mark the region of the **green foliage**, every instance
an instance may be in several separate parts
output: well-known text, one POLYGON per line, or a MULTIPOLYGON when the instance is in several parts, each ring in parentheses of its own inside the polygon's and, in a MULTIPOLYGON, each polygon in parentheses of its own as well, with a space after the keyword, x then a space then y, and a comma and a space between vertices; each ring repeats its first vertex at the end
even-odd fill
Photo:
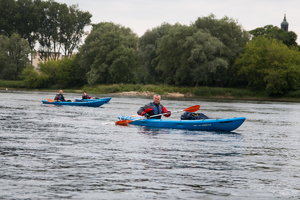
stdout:
POLYGON ((85 34, 84 29, 85 26, 90 24, 92 15, 88 12, 84 12, 78 9, 78 5, 74 5, 68 6, 65 4, 58 3, 53 0, 41 1, 43 0, 0 0, 0 34, 10 37, 15 33, 19 34, 22 38, 27 40, 32 52, 33 52, 37 40, 40 45, 39 49, 43 60, 49 60, 50 51, 56 53, 62 50, 66 56, 70 56, 74 50, 79 44, 83 35, 85 34))
POLYGON ((1 79, 5 78, 5 76, 7 75, 3 74, 3 69, 4 71, 5 73, 5 69, 9 68, 9 63, 8 46, 9 38, 5 36, 1 35, 0 36, 0 77, 1 79))
POLYGON ((40 0, 20 0, 16 1, 16 11, 14 16, 14 26, 15 32, 19 34, 22 38, 27 40, 31 50, 32 52, 33 50, 36 42, 39 36, 38 35, 38 31, 40 24, 41 14, 43 10, 40 6, 41 2, 40 0))
POLYGON ((300 55, 299 51, 295 48, 289 48, 281 42, 275 39, 269 39, 264 36, 259 36, 245 46, 245 52, 236 60, 235 65, 238 71, 239 77, 241 79, 247 80, 249 86, 253 86, 259 88, 265 88, 268 94, 272 96, 285 94, 290 91, 295 90, 299 83, 300 67, 300 55))
POLYGON ((38 74, 38 72, 34 70, 33 66, 28 66, 30 67, 25 68, 22 73, 23 73, 26 78, 25 78, 24 82, 26 83, 26 87, 29 88, 47 88, 49 86, 49 82, 50 80, 49 75, 42 73, 38 74))
POLYGON ((292 98, 300 98, 300 90, 296 91, 289 92, 289 93, 285 95, 285 97, 292 98))
POLYGON ((44 63, 40 62, 39 65, 39 69, 41 73, 41 75, 44 74, 48 76, 51 85, 58 85, 62 87, 72 87, 76 85, 78 85, 76 76, 76 72, 74 60, 73 58, 66 57, 60 60, 51 60, 44 63))
POLYGON ((222 53, 221 58, 226 61, 228 65, 226 68, 222 67, 217 67, 215 74, 210 74, 208 78, 209 82, 204 85, 219 86, 223 87, 225 85, 233 84, 232 79, 234 76, 234 71, 232 71, 232 67, 236 58, 237 58, 240 53, 242 53, 244 45, 249 41, 250 36, 248 32, 244 30, 242 26, 235 20, 226 16, 220 19, 216 19, 214 14, 208 15, 210 16, 199 18, 195 21, 194 25, 197 29, 201 29, 207 31, 214 37, 218 38, 224 45, 221 52, 222 53))
POLYGON ((137 36, 129 29, 113 23, 100 23, 93 26, 93 29, 86 39, 84 45, 80 49, 79 53, 80 61, 80 65, 86 73, 87 79, 90 85, 96 84, 113 83, 133 83, 136 79, 135 75, 137 67, 135 50, 137 46, 137 36))
POLYGON ((190 52, 182 46, 185 44, 187 36, 192 36, 194 32, 194 28, 189 26, 185 26, 177 24, 171 28, 168 32, 168 34, 164 35, 159 41, 158 46, 156 52, 158 56, 158 65, 156 69, 161 75, 164 81, 164 83, 172 85, 192 85, 191 72, 188 63, 188 59, 190 52))
POLYGON ((4 35, 9 37, 14 33, 16 32, 14 27, 15 21, 14 14, 11 13, 16 13, 17 9, 17 4, 15 0, 1 0, 0 3, 0 35, 4 35))
POLYGON ((276 39, 281 41, 286 45, 290 47, 291 46, 297 46, 296 39, 297 41, 297 35, 292 31, 286 32, 282 29, 279 28, 279 27, 271 25, 265 25, 267 26, 257 28, 248 32, 253 35, 253 39, 259 36, 264 36, 271 39, 271 38, 276 39))
POLYGON ((158 43, 159 40, 165 35, 166 35, 172 26, 168 23, 164 23, 160 26, 156 27, 151 30, 147 30, 144 35, 139 38, 139 42, 138 47, 139 47, 138 54, 138 64, 139 62, 138 76, 139 82, 141 82, 147 84, 154 84, 158 82, 162 82, 163 81, 160 76, 160 73, 155 70, 157 66, 158 62, 156 51, 158 43))
POLYGON ((107 85, 89 86, 85 86, 82 90, 88 91, 91 93, 99 93, 104 94, 120 92, 135 91, 142 92, 146 91, 160 94, 165 95, 168 93, 172 93, 191 94, 197 97, 204 97, 209 98, 214 97, 225 98, 225 97, 229 98, 233 98, 256 97, 266 97, 266 94, 262 93, 253 92, 245 89, 223 88, 215 87, 196 87, 198 88, 192 87, 171 87, 167 85, 146 85, 124 84, 115 84, 113 85, 107 85))
POLYGON ((208 85, 222 86, 228 84, 233 73, 231 68, 235 59, 242 51, 244 46, 249 40, 249 34, 235 20, 225 17, 219 20, 212 14, 207 17, 198 18, 195 22, 189 26, 185 26, 178 23, 174 25, 165 24, 148 31, 140 38, 139 43, 138 59, 139 67, 139 77, 138 81, 142 83, 163 83, 171 85, 183 86, 208 85))
POLYGON ((26 86, 25 82, 24 81, 20 81, 4 80, 0 80, 0 87, 7 88, 25 88, 26 86))
POLYGON ((29 67, 25 69, 24 68, 23 74, 26 76, 25 81, 27 85, 28 88, 47 88, 54 85, 61 87, 73 87, 79 84, 81 84, 80 83, 76 77, 76 73, 75 66, 73 58, 70 58, 66 57, 60 60, 54 60, 48 61, 44 63, 40 62, 39 65, 39 73, 34 70, 33 67, 29 67))
POLYGON ((59 39, 59 43, 63 46, 63 49, 65 56, 70 55, 71 55, 75 48, 78 48, 80 41, 81 43, 81 37, 85 35, 84 28, 86 26, 90 24, 92 15, 88 12, 85 12, 78 9, 78 5, 72 5, 68 7, 67 6, 66 4, 61 4, 60 7, 61 12, 60 12, 58 17, 59 25, 59 31, 58 35, 59 39))
POLYGON ((23 39, 18 34, 14 34, 9 38, 5 36, 1 35, 0 36, 0 78, 6 79, 9 80, 18 80, 20 74, 25 67, 26 67, 29 60, 28 57, 29 52, 30 54, 30 49, 27 41, 23 39))
POLYGON ((77 80, 76 77, 76 73, 74 63, 72 58, 64 57, 66 58, 57 61, 57 67, 56 76, 58 81, 57 83, 65 87, 71 87, 75 85, 76 85, 77 80))
POLYGON ((197 29, 193 26, 184 26, 177 24, 169 30, 167 34, 159 40, 158 47, 156 52, 158 56, 158 65, 156 69, 158 71, 163 75, 164 82, 168 84, 174 84, 180 86, 198 86, 198 83, 205 85, 217 84, 218 80, 218 72, 227 70, 229 59, 224 58, 224 50, 226 46, 217 38, 212 36, 207 30, 197 29))
POLYGON ((192 36, 187 38, 187 40, 183 47, 187 48, 191 53, 188 59, 188 64, 190 65, 192 77, 197 86, 199 81, 205 84, 203 85, 208 85, 208 78, 213 76, 217 71, 221 70, 225 71, 227 69, 228 65, 227 61, 222 58, 222 48, 224 48, 224 44, 220 40, 201 30, 199 30, 192 36))

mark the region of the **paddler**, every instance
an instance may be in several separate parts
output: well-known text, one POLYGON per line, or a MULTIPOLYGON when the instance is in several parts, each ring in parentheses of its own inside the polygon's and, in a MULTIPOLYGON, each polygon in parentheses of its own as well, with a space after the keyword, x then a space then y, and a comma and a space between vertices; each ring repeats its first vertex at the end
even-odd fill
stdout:
POLYGON ((87 93, 85 90, 84 93, 82 97, 82 99, 91 99, 91 98, 87 93))
POLYGON ((65 101, 65 99, 63 95, 63 90, 60 90, 58 95, 57 93, 54 99, 56 101, 65 101))
MULTIPOLYGON (((161 97, 161 96, 157 94, 155 94, 153 98, 153 102, 147 104, 140 108, 137 112, 138 115, 144 116, 148 118, 149 120, 150 116, 155 115, 162 114, 167 113, 164 116, 168 117, 171 116, 171 112, 166 109, 161 103, 160 105, 161 97)), ((161 115, 160 116, 152 117, 155 119, 161 119, 161 115)))

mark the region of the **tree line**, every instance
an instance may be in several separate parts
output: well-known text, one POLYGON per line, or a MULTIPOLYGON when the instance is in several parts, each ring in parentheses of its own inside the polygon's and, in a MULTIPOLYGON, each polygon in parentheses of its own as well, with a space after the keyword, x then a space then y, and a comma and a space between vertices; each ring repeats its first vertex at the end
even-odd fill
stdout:
MULTIPOLYGON (((69 87, 88 85, 123 83, 156 84, 165 84, 175 86, 192 87, 205 86, 250 88, 256 90, 265 90, 271 95, 281 95, 293 90, 299 90, 300 59, 299 48, 296 42, 297 36, 293 31, 285 32, 277 27, 270 25, 247 31, 235 20, 226 16, 219 20, 212 14, 205 17, 200 17, 194 22, 189 25, 163 23, 161 25, 148 30, 139 38, 131 29, 112 22, 104 22, 92 25, 92 29, 81 46, 78 46, 78 42, 84 33, 76 35, 78 40, 73 40, 71 51, 78 47, 77 55, 58 61, 50 61, 39 64, 39 73, 34 71, 33 67, 27 67, 22 73, 29 88, 42 88, 54 86, 69 87)), ((38 40, 41 45, 40 52, 61 48, 68 49, 68 45, 62 46, 63 27, 75 23, 71 21, 58 21, 63 19, 58 12, 52 19, 58 19, 52 23, 51 19, 42 26, 51 36, 38 32, 38 40)), ((48 1, 49 16, 56 10, 54 5, 66 7, 53 1, 48 1)), ((84 27, 90 19, 87 12, 84 12, 89 20, 83 22, 80 27, 84 27)))
POLYGON ((9 38, 14 34, 20 35, 23 39, 27 40, 32 54, 38 41, 39 46, 37 51, 39 52, 41 60, 49 60, 52 52, 54 52, 54 59, 56 59, 60 51, 66 56, 71 55, 75 49, 77 49, 83 35, 85 34, 84 27, 90 24, 92 15, 90 13, 79 10, 78 5, 73 5, 69 6, 50 0, 46 1, 38 0, 0 0, 0 34, 8 37, 9 38))

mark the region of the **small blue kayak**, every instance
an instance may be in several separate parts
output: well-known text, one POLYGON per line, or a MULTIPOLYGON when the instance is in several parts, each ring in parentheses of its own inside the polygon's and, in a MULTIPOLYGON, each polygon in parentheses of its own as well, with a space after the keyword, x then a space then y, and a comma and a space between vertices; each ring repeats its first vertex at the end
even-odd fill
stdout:
POLYGON ((64 101, 58 101, 48 102, 51 100, 47 101, 49 100, 42 100, 43 104, 59 105, 76 106, 84 106, 97 107, 101 106, 106 103, 106 101, 101 100, 95 101, 97 100, 93 101, 78 102, 74 101, 76 102, 64 101))
POLYGON ((118 116, 119 120, 136 120, 129 123, 129 124, 157 128, 162 128, 183 129, 196 130, 217 131, 231 131, 236 129, 240 126, 242 125, 246 118, 244 117, 233 118, 217 119, 212 119, 190 120, 184 120, 162 119, 147 119, 139 117, 122 116, 118 116))
POLYGON ((83 101, 81 100, 88 101, 94 101, 101 100, 106 102, 104 103, 108 103, 111 99, 111 97, 106 97, 108 98, 102 98, 96 99, 90 98, 92 99, 87 99, 75 98, 75 101, 83 101))

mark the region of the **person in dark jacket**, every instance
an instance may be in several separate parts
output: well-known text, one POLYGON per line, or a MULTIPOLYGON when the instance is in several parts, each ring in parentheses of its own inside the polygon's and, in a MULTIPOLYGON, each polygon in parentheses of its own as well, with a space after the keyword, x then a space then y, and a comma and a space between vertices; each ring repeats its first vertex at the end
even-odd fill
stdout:
MULTIPOLYGON (((164 116, 168 117, 171 116, 171 112, 166 109, 161 103, 160 105, 161 97, 161 96, 156 94, 153 98, 153 102, 147 104, 140 108, 137 112, 138 115, 144 116, 148 118, 149 119, 152 115, 165 114, 164 116)), ((152 117, 155 119, 161 119, 161 115, 160 116, 152 117)))
POLYGON ((63 90, 60 90, 58 95, 57 93, 54 99, 56 101, 65 101, 65 99, 63 95, 63 90))
POLYGON ((82 99, 91 99, 91 97, 86 93, 88 92, 84 91, 84 96, 83 94, 82 99))

